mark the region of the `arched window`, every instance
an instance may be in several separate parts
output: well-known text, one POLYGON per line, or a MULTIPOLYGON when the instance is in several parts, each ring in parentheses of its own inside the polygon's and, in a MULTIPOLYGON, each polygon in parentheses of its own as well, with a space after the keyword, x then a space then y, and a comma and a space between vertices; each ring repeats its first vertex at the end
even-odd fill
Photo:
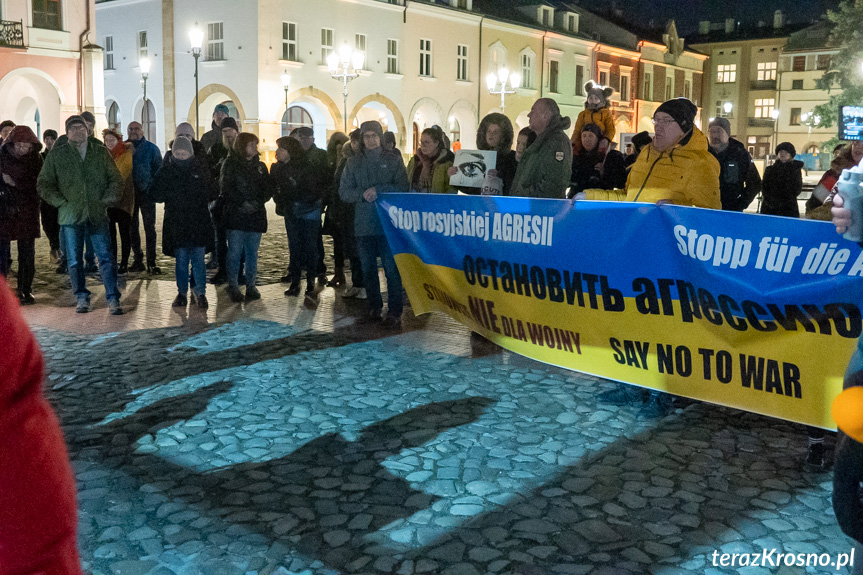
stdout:
POLYGON ((142 108, 141 121, 143 129, 144 138, 151 142, 155 140, 156 134, 156 113, 155 108, 151 100, 148 99, 142 108))
POLYGON ((461 134, 461 130, 459 122, 456 118, 452 117, 449 123, 449 135, 451 143, 460 142, 461 134))
POLYGON ((291 131, 299 127, 313 127, 313 121, 311 115, 303 108, 299 106, 291 106, 286 111, 282 118, 282 128, 281 135, 285 136, 289 135, 291 131))
POLYGON ((107 119, 109 128, 122 134, 122 120, 119 107, 116 102, 111 102, 108 109, 107 119))
POLYGON ((491 46, 489 52, 489 69, 492 73, 496 73, 501 68, 507 68, 507 53, 506 49, 500 41, 497 41, 491 46))

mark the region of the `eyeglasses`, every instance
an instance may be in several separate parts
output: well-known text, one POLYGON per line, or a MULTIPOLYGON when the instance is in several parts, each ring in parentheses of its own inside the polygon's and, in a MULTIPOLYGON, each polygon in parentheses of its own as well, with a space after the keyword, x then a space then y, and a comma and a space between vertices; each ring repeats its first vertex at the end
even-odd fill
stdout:
POLYGON ((653 125, 662 124, 666 124, 675 122, 677 121, 672 118, 668 119, 657 118, 653 118, 651 121, 653 125))

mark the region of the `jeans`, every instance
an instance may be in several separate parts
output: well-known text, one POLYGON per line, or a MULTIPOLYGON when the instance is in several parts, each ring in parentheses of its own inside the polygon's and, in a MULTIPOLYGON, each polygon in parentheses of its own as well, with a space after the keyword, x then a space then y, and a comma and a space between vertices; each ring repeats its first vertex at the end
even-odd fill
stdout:
POLYGON ((363 272, 364 280, 369 306, 369 313, 374 314, 380 314, 383 305, 378 272, 377 258, 380 257, 384 270, 387 282, 388 296, 388 316, 399 318, 403 310, 403 290, 401 278, 392 253, 384 235, 375 235, 373 236, 357 236, 356 241, 363 272))
POLYGON ((258 250, 263 233, 234 230, 227 229, 226 233, 227 241, 227 279, 230 286, 234 288, 238 287, 238 279, 241 257, 245 256, 245 265, 246 287, 255 287, 258 257, 258 250))
POLYGON ((99 269, 106 292, 106 301, 119 300, 120 296, 117 284, 116 264, 110 250, 109 226, 107 221, 99 224, 88 222, 80 224, 61 226, 61 232, 65 240, 67 255, 68 268, 73 290, 76 296, 80 297, 91 294, 86 287, 86 278, 83 267, 83 250, 85 242, 88 237, 92 242, 95 254, 99 261, 99 269))
POLYGON ((197 247, 182 247, 176 249, 176 261, 175 265, 176 281, 178 289, 178 293, 184 295, 188 292, 189 286, 189 271, 191 266, 192 277, 194 278, 194 293, 199 296, 205 294, 206 284, 206 268, 204 257, 206 248, 202 246, 197 247))
POLYGON ((285 218, 285 227, 288 239, 289 247, 289 253, 288 276, 290 276, 292 281, 299 281, 301 272, 300 251, 300 241, 296 224, 296 218, 288 214, 285 218))
POLYGON ((156 219, 156 207, 155 203, 147 202, 138 203, 136 199, 130 230, 131 234, 132 249, 135 261, 139 261, 143 260, 139 225, 141 219, 143 222, 145 235, 146 263, 147 267, 154 267, 156 264, 156 231, 155 227, 156 219))
MULTIPOLYGON (((28 294, 32 292, 32 284, 35 273, 35 238, 22 238, 17 241, 18 266, 17 281, 17 290, 19 294, 28 294)), ((9 257, 3 257, 0 263, 0 275, 7 277, 9 272, 8 265, 9 257)), ((11 242, 6 240, 0 240, 0 253, 11 255, 11 242)))

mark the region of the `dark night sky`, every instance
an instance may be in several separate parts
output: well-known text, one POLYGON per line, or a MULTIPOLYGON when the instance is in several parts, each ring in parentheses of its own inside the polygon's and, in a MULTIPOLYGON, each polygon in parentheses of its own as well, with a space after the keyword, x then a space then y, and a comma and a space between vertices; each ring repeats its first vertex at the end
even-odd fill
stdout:
MULTIPOLYGON (((662 26, 668 19, 675 19, 679 32, 683 35, 696 32, 699 20, 723 21, 727 18, 732 17, 746 24, 755 24, 761 19, 772 25, 774 10, 783 10, 788 23, 805 23, 822 15, 829 9, 836 9, 840 0, 666 0, 614 0, 614 4, 622 10, 627 20, 646 23, 652 19, 657 26, 662 26)), ((591 5, 590 1, 581 0, 579 4, 590 10, 591 5)), ((604 4, 603 0, 593 0, 604 4)))

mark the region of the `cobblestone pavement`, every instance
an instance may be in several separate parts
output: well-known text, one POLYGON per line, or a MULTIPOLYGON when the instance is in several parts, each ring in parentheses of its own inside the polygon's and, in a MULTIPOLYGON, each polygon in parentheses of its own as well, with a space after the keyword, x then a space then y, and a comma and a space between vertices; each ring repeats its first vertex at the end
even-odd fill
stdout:
POLYGON ((111 575, 159 574, 262 575, 359 573, 506 574, 848 573, 846 569, 790 567, 721 568, 712 566, 713 553, 758 553, 849 553, 853 545, 837 528, 830 504, 831 475, 802 472, 806 434, 801 426, 704 404, 686 403, 662 419, 643 419, 636 409, 598 404, 596 394, 613 386, 605 380, 546 366, 472 340, 468 331, 439 313, 416 318, 407 309, 403 331, 395 333, 353 324, 364 307, 324 288, 317 309, 282 295, 283 285, 263 285, 263 300, 242 305, 230 304, 222 290, 208 285, 209 311, 179 311, 169 307, 176 290, 169 280, 129 277, 124 292, 125 316, 108 316, 103 298, 89 315, 75 315, 68 293, 40 287, 37 304, 24 310, 43 348, 48 368, 48 392, 64 426, 78 483, 81 555, 88 573, 111 575))

